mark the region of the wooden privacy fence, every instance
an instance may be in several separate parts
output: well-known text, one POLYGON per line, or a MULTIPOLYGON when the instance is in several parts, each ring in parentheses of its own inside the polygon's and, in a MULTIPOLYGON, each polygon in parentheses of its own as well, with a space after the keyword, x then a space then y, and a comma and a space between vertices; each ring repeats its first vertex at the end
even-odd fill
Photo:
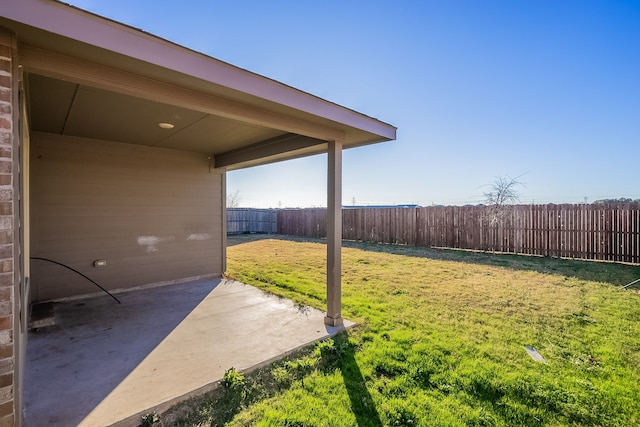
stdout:
POLYGON ((277 233, 277 219, 276 210, 272 209, 235 208, 227 208, 227 234, 255 233, 277 233))
MULTIPOLYGON (((615 204, 565 205, 523 205, 511 206, 500 212, 498 222, 489 206, 462 206, 403 208, 373 208, 343 209, 343 239, 350 240, 394 244, 493 251, 559 257, 640 263, 640 204, 615 204)), ((326 211, 322 209, 302 209, 298 210, 278 210, 277 233, 306 237, 326 237, 326 211)))

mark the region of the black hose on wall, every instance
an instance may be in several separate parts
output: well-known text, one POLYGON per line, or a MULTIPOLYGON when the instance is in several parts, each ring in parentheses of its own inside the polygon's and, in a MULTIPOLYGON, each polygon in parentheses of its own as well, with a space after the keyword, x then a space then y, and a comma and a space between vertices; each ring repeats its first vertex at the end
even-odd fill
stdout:
POLYGON ((112 298, 118 303, 122 303, 112 294, 93 280, 82 273, 76 270, 75 269, 64 264, 50 259, 38 257, 30 257, 31 260, 37 260, 49 262, 63 267, 68 269, 78 274, 91 282, 112 298))

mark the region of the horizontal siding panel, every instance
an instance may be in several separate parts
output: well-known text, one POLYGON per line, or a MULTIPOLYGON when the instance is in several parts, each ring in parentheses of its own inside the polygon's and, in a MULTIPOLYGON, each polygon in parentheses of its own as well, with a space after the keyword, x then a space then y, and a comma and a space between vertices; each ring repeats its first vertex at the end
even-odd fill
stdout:
POLYGON ((206 205, 200 206, 163 206, 158 208, 150 209, 146 206, 143 210, 134 206, 124 206, 120 207, 111 205, 103 206, 98 210, 83 204, 84 205, 63 206, 58 204, 54 205, 47 204, 50 216, 70 217, 81 218, 88 216, 96 216, 96 210, 103 216, 108 217, 127 217, 143 213, 150 216, 176 216, 183 212, 187 207, 194 217, 200 217, 216 221, 222 218, 222 212, 211 213, 211 207, 206 205))
MULTIPOLYGON (((203 162, 202 156, 185 152, 144 147, 132 148, 126 144, 54 136, 35 133, 32 137, 31 158, 31 256, 47 258, 64 263, 81 271, 111 290, 204 275, 218 275, 222 273, 223 257, 223 228, 222 172, 208 169, 208 160, 203 162), (92 264, 95 259, 107 259, 107 268, 95 268, 92 264)), ((61 267, 39 261, 31 261, 33 301, 45 300, 95 292, 92 284, 61 267)))
POLYGON ((195 217, 189 217, 189 224, 182 222, 179 216, 167 215, 148 215, 141 213, 139 217, 107 216, 98 215, 94 216, 70 217, 55 215, 46 217, 50 221, 40 223, 37 229, 43 233, 42 239, 72 239, 78 236, 95 237, 100 236, 123 235, 135 239, 141 236, 162 236, 180 240, 182 238, 194 233, 203 233, 215 231, 219 231, 219 223, 215 224, 211 218, 199 216, 195 217), (146 221, 138 218, 145 217, 146 221), (162 228, 157 224, 162 223, 162 228))
POLYGON ((189 208, 210 207, 213 196, 196 199, 188 199, 169 196, 154 197, 147 194, 139 196, 131 195, 100 195, 82 196, 82 202, 71 196, 54 197, 50 191, 46 194, 41 194, 38 201, 34 200, 34 203, 42 202, 53 207, 66 207, 69 209, 74 206, 92 207, 96 205, 107 206, 121 205, 125 207, 137 207, 142 210, 147 210, 161 208, 168 206, 172 207, 189 208))

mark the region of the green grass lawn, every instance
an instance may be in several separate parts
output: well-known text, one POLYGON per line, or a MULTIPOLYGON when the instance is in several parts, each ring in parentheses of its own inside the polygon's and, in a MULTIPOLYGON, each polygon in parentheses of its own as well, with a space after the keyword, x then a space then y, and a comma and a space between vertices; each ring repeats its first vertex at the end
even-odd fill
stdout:
MULTIPOLYGON (((364 244, 345 244, 343 251, 343 315, 359 324, 346 334, 315 345, 245 377, 230 371, 230 377, 217 392, 198 400, 178 425, 378 426, 538 426, 547 425, 640 426, 640 294, 635 290, 622 291, 618 287, 640 277, 640 267, 616 264, 364 244), (535 347, 548 363, 535 362, 523 349, 526 345, 535 347)), ((228 247, 228 276, 320 310, 325 308, 325 244, 295 240, 240 238, 228 247)))

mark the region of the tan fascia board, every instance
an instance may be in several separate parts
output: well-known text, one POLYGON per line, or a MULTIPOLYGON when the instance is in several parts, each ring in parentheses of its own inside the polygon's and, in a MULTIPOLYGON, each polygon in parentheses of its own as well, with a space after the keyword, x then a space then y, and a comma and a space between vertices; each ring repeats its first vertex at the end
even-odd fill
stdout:
POLYGON ((378 120, 265 77, 240 68, 120 23, 53 0, 0 0, 0 13, 9 19, 65 37, 133 58, 263 99, 380 136, 380 141, 395 139, 396 128, 378 120))
MULTIPOLYGON (((235 163, 220 168, 227 171, 231 171, 281 162, 310 156, 326 154, 327 152, 328 142, 324 142, 323 144, 277 154, 257 159, 248 159, 244 161, 235 163)), ((214 164, 216 159, 214 155, 214 164)))
POLYGON ((319 152, 318 147, 325 145, 327 141, 294 134, 285 134, 241 148, 227 152, 215 155, 215 168, 221 168, 250 163, 258 161, 262 162, 266 159, 297 152, 315 147, 319 152))
MULTIPOLYGON (((255 158, 248 156, 243 159, 239 157, 230 162, 224 160, 224 152, 222 155, 223 158, 219 162, 217 156, 213 156, 215 166, 227 171, 231 171, 269 164, 306 157, 317 155, 326 155, 328 148, 328 142, 323 142, 320 144, 311 145, 302 148, 289 151, 283 151, 280 153, 272 155, 267 155, 261 158, 255 158), (229 162, 225 165, 221 164, 229 162)), ((345 149, 355 148, 374 143, 370 141, 355 145, 342 147, 345 149)), ((378 139, 374 142, 380 142, 378 139)))

